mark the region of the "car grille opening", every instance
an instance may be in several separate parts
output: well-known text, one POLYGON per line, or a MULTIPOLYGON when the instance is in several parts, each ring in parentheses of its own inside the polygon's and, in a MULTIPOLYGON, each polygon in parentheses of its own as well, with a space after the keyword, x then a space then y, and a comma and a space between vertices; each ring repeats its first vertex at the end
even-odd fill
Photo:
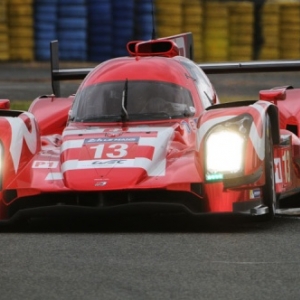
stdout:
POLYGON ((68 193, 50 193, 28 197, 19 198, 12 202, 8 207, 8 214, 11 218, 16 212, 25 209, 44 207, 51 207, 60 205, 76 207, 102 208, 115 207, 128 204, 135 203, 145 204, 148 203, 179 204, 194 212, 202 212, 205 208, 205 204, 203 199, 193 192, 172 191, 164 190, 134 190, 132 191, 128 190, 122 191, 86 192, 68 193))

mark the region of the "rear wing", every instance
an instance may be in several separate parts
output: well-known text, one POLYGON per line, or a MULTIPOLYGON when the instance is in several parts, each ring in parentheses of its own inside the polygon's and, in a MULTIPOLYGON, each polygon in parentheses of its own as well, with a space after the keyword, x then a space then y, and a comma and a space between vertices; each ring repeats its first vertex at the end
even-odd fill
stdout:
MULTIPOLYGON (((300 60, 290 60, 282 61, 276 60, 278 61, 260 61, 240 62, 218 63, 211 63, 197 64, 206 74, 218 74, 241 73, 273 72, 285 72, 300 71, 300 60)), ((65 69, 60 69, 59 64, 59 56, 58 41, 57 40, 50 42, 51 63, 51 74, 53 95, 60 96, 60 81, 67 80, 77 80, 84 79, 86 76, 93 68, 65 69)), ((180 54, 193 60, 193 41, 191 33, 184 33, 182 34, 176 35, 160 39, 168 39, 174 41, 178 46, 181 52, 180 54)))
POLYGON ((275 61, 253 61, 247 62, 217 63, 213 63, 197 64, 206 74, 219 74, 240 73, 247 73, 270 72, 285 72, 300 71, 300 60, 286 60, 282 61, 279 60, 275 61))
POLYGON ((52 86, 53 94, 58 97, 60 97, 60 81, 67 80, 77 80, 84 79, 86 76, 93 68, 89 68, 67 69, 60 69, 59 64, 59 53, 58 42, 56 39, 55 41, 51 41, 50 46, 50 54, 51 74, 52 86))

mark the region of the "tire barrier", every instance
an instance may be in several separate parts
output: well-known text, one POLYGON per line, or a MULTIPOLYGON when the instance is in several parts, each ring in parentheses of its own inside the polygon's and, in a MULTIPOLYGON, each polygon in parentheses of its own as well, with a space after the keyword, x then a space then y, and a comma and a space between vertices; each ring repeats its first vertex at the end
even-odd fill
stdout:
POLYGON ((198 0, 190 0, 188 1, 184 1, 183 6, 183 32, 192 32, 193 34, 194 50, 193 48, 194 54, 194 59, 197 63, 203 61, 203 45, 202 41, 203 31, 203 13, 202 2, 198 0))
POLYGON ((33 17, 33 0, 27 0, 23 1, 17 0, 9 0, 7 3, 8 29, 9 37, 10 59, 17 61, 32 61, 34 58, 34 40, 33 17))
POLYGON ((112 37, 113 35, 112 46, 112 57, 127 56, 128 54, 127 49, 126 51, 126 46, 128 42, 134 39, 134 18, 135 0, 112 0, 112 8, 113 28, 113 32, 112 37))
POLYGON ((208 61, 245 61, 253 59, 267 60, 278 59, 300 59, 300 41, 298 37, 300 30, 300 0, 266 0, 261 10, 261 31, 263 38, 263 45, 257 52, 257 24, 256 20, 257 12, 254 0, 243 1, 235 0, 125 0, 0 0, 0 61, 10 60, 21 61, 37 60, 41 61, 50 60, 50 41, 58 39, 59 43, 60 59, 101 62, 110 58, 127 55, 126 45, 129 40, 147 40, 152 38, 153 27, 155 27, 156 37, 170 36, 183 32, 192 32, 194 43, 194 58, 197 62, 208 61))
POLYGON ((154 6, 154 4, 152 7, 153 0, 135 0, 135 7, 134 14, 135 18, 134 35, 137 40, 148 40, 152 38, 152 32, 155 25, 154 6))
POLYGON ((87 4, 88 6, 88 18, 89 22, 88 31, 88 54, 87 56, 89 61, 101 62, 111 58, 112 52, 112 42, 113 26, 112 9, 112 5, 110 0, 88 0, 87 4))
POLYGON ((84 0, 58 0, 57 13, 57 35, 59 42, 59 55, 61 60, 78 61, 87 61, 87 32, 88 26, 87 15, 88 11, 84 0))
POLYGON ((275 60, 280 58, 280 52, 279 48, 280 44, 279 36, 280 32, 280 9, 278 5, 271 3, 266 3, 262 10, 262 25, 263 45, 260 53, 259 60, 275 60))
POLYGON ((0 61, 5 61, 10 59, 9 42, 9 36, 7 20, 7 5, 6 0, 2 1, 4 2, 0 2, 0 61))
POLYGON ((229 39, 230 35, 229 28, 229 13, 227 3, 207 2, 203 5, 204 11, 203 36, 204 50, 203 54, 204 61, 212 62, 219 61, 227 61, 229 57, 229 39))
POLYGON ((299 3, 281 3, 280 6, 280 31, 279 35, 280 43, 279 50, 280 48, 280 59, 298 59, 300 56, 300 41, 299 37, 300 29, 300 7, 299 3))
POLYGON ((48 61, 50 58, 50 41, 58 39, 57 32, 57 0, 36 0, 34 7, 34 22, 35 44, 35 59, 39 61, 48 61))
POLYGON ((252 2, 231 2, 227 3, 229 15, 229 58, 228 56, 229 61, 247 61, 252 60, 253 54, 253 39, 254 33, 253 29, 254 19, 254 7, 252 2))
POLYGON ((183 9, 182 5, 185 0, 155 0, 155 4, 156 26, 156 30, 158 37, 171 36, 182 32, 183 24, 183 9))

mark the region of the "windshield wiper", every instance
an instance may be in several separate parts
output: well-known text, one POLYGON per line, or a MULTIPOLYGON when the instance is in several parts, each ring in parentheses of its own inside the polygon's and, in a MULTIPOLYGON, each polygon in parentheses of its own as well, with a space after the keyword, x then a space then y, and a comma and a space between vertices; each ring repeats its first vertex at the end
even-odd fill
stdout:
POLYGON ((124 89, 122 95, 122 105, 121 116, 122 122, 126 122, 128 119, 127 103, 128 87, 128 79, 126 78, 124 89))
POLYGON ((214 103, 213 101, 209 96, 205 90, 204 93, 208 99, 211 105, 215 104, 214 103))

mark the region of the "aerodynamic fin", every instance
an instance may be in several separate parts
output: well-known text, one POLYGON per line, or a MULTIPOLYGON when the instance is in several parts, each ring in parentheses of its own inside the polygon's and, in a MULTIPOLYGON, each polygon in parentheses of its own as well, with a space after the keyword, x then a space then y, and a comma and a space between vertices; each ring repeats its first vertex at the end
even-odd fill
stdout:
POLYGON ((60 69, 59 66, 59 51, 58 42, 56 39, 55 41, 51 41, 50 45, 51 63, 51 69, 52 87, 53 93, 56 97, 60 97, 60 86, 59 82, 63 80, 73 80, 84 79, 88 73, 93 69, 91 68, 69 69, 60 69))

